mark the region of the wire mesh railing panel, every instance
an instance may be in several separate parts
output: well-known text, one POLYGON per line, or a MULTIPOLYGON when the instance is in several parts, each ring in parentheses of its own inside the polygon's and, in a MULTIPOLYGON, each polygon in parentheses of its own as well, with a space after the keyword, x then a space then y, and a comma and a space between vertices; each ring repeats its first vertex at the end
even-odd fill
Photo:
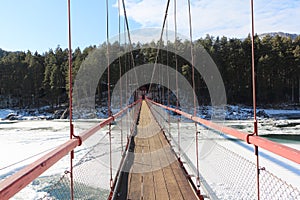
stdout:
POLYGON ((74 199, 107 199, 110 193, 111 179, 115 177, 118 171, 122 157, 122 151, 126 150, 127 138, 130 134, 130 128, 134 119, 134 115, 137 109, 137 105, 123 114, 120 118, 116 118, 114 122, 110 126, 110 133, 109 130, 109 125, 105 126, 90 137, 75 151, 75 155, 73 172, 74 176, 74 199))
MULTIPOLYGON (((71 186, 70 178, 70 174, 66 171, 65 173, 61 175, 57 175, 52 177, 51 180, 44 180, 47 181, 48 186, 42 189, 46 194, 40 198, 37 198, 42 200, 55 199, 67 199, 71 197, 71 189, 70 184, 71 186)), ((43 178, 39 178, 41 179, 36 181, 38 181, 43 180, 43 178)))
POLYGON ((277 200, 282 199, 293 200, 300 199, 300 192, 299 188, 294 187, 281 179, 280 179, 270 172, 264 169, 262 169, 261 171, 260 169, 260 174, 261 190, 261 198, 264 199, 275 199, 277 200))
POLYGON ((70 174, 68 170, 69 168, 69 162, 71 156, 67 155, 41 175, 16 194, 10 199, 15 200, 21 200, 25 199, 32 200, 47 200, 70 199, 71 192, 70 187, 70 174))
MULTIPOLYGON (((212 199, 256 199, 258 198, 256 157, 254 153, 254 146, 233 137, 211 130, 204 126, 198 126, 199 148, 199 167, 202 192, 205 191, 206 195, 212 199)), ((175 151, 180 148, 182 159, 186 168, 193 178, 191 179, 195 182, 197 173, 196 166, 196 158, 195 125, 193 122, 162 108, 156 105, 151 104, 152 112, 160 123, 169 139, 175 151), (178 127, 177 124, 180 117, 180 123, 178 127), (181 144, 177 144, 179 140, 181 144)), ((260 154, 259 158, 261 162, 261 166, 259 166, 259 187, 260 199, 300 199, 299 189, 297 184, 293 184, 287 183, 284 179, 284 174, 287 176, 293 176, 292 174, 300 170, 296 165, 292 165, 293 170, 289 171, 284 165, 288 165, 284 160, 277 161, 278 157, 264 150, 259 150, 260 154), (281 168, 281 172, 277 171, 281 168), (285 163, 282 165, 279 163, 285 163)), ((290 177, 285 180, 289 181, 290 177)))
MULTIPOLYGON (((206 180, 212 184, 209 185, 213 188, 217 186, 214 190, 218 197, 222 199, 234 198, 245 199, 257 199, 257 178, 255 158, 253 146, 239 140, 208 130, 207 132, 203 131, 204 133, 201 138, 200 145, 202 145, 200 153, 202 152, 202 156, 200 158, 200 172, 206 180), (212 174, 218 174, 217 178, 212 174), (223 194, 220 193, 221 190, 223 194)), ((279 173, 269 165, 262 166, 259 166, 259 193, 261 199, 295 199, 299 198, 299 190, 296 185, 287 184, 284 180, 279 178, 274 174, 279 173), (268 171, 264 168, 270 168, 271 171, 268 171)), ((259 158, 263 164, 269 163, 270 156, 261 156, 259 158)), ((285 175, 293 173, 287 171, 285 175)), ((278 165, 277 163, 273 163, 273 165, 278 165)), ((282 166, 278 166, 278 168, 283 168, 282 166)), ((264 155, 268 152, 263 152, 264 155)))
POLYGON ((74 180, 74 198, 83 199, 106 199, 108 195, 109 191, 109 168, 108 164, 109 156, 109 149, 108 136, 106 132, 107 128, 105 127, 99 131, 83 143, 81 147, 75 151, 75 155, 73 172, 74 180), (85 196, 82 195, 85 194, 85 196))
MULTIPOLYGON (((202 157, 200 152, 200 172, 202 176, 205 180, 210 186, 217 197, 221 199, 256 199, 256 168, 254 163, 233 152, 210 138, 205 136, 200 138, 200 145, 202 145, 202 150, 206 154, 202 157), (206 151, 209 149, 209 152, 206 151)), ((214 134, 213 132, 208 134, 214 134)))
MULTIPOLYGON (((15 164, 2 169, 10 172, 4 175, 1 190, 1 198, 6 199, 10 197, 15 200, 32 199, 62 199, 107 199, 110 193, 113 180, 119 170, 120 162, 128 140, 127 138, 132 130, 132 125, 138 114, 139 106, 130 107, 128 110, 123 110, 116 114, 116 118, 108 118, 103 121, 95 119, 79 119, 74 122, 75 126, 75 134, 80 136, 67 141, 62 144, 45 152, 41 152, 40 154, 48 153, 29 165, 26 163, 22 165, 22 161, 15 164), (23 166, 17 169, 16 166, 23 166), (20 170, 20 173, 13 173, 20 170), (23 188, 23 184, 28 186, 23 188), (13 169, 11 172, 9 167, 13 169), (11 186, 14 190, 10 190, 11 186)), ((23 160, 28 161, 28 159, 23 160)))

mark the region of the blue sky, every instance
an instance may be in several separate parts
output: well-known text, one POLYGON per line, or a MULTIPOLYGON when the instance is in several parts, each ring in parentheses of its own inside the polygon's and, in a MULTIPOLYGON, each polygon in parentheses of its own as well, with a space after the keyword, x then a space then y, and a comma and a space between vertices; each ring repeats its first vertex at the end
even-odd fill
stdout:
MULTIPOLYGON (((50 48, 54 49, 59 45, 63 48, 67 48, 67 0, 7 0, 0 3, 0 48, 11 51, 18 50, 26 51, 28 50, 42 52, 48 51, 50 48)), ((203 37, 207 34, 218 36, 237 37, 239 38, 246 37, 250 31, 250 0, 233 0, 229 1, 221 0, 192 0, 192 10, 193 34, 194 38, 203 37)), ((106 33, 106 25, 105 0, 71 0, 72 8, 72 43, 73 49, 79 46, 82 49, 90 45, 96 45, 105 41, 106 33)), ((256 32, 260 33, 280 31, 300 34, 300 0, 254 0, 255 8, 256 32)), ((161 27, 166 3, 166 0, 126 0, 127 14, 130 20, 130 29, 153 27, 161 27)), ((184 35, 188 35, 188 28, 187 1, 181 0, 177 0, 177 7, 178 31, 184 35)), ((110 16, 110 36, 115 36, 118 32, 118 15, 117 0, 109 0, 110 16)), ((173 1, 171 1, 168 22, 170 30, 174 26, 173 17, 173 1)))

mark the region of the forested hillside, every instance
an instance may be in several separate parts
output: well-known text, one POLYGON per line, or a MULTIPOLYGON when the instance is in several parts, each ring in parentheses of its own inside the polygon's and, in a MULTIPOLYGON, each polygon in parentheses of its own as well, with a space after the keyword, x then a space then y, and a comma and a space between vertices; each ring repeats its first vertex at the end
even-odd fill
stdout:
MULTIPOLYGON (((63 49, 58 46, 55 50, 50 50, 42 54, 35 52, 8 52, 0 49, 0 107, 38 107, 46 105, 56 105, 67 103, 68 95, 68 49, 63 49)), ((259 104, 295 103, 299 103, 300 77, 300 35, 293 40, 289 37, 273 36, 267 35, 263 37, 255 36, 255 57, 257 81, 257 98, 259 104)), ((251 85, 251 40, 250 36, 244 39, 231 39, 224 37, 212 37, 207 34, 207 37, 199 39, 194 42, 195 50, 202 45, 212 57, 218 67, 223 79, 226 89, 228 103, 233 104, 251 104, 252 100, 251 85)), ((133 52, 137 65, 155 61, 156 49, 150 48, 150 44, 138 44, 141 48, 133 52)), ((91 46, 82 50, 78 48, 73 51, 73 71, 75 76, 84 58, 85 59, 90 51, 96 48, 96 46, 91 46)), ((179 62, 179 70, 189 81, 191 77, 191 68, 189 63, 179 62)), ((119 75, 119 69, 117 63, 112 63, 112 83, 117 82, 119 75)), ((199 77, 196 81, 196 91, 201 94, 205 89, 205 84, 199 77)), ((170 60, 169 65, 173 65, 174 55, 167 53, 162 53, 159 59, 164 60, 170 60)), ((178 45, 179 50, 191 48, 189 42, 185 41, 181 41, 178 45)), ((209 103, 209 98, 207 93, 200 96, 206 100, 198 99, 202 102, 209 103)), ((123 66, 129 66, 130 59, 122 59, 123 66)), ((119 44, 113 43, 111 49, 120 49, 119 44)), ((106 43, 97 47, 104 50, 101 52, 106 52, 106 43)), ((103 87, 99 86, 98 95, 102 95, 103 87)), ((124 74, 126 69, 121 72, 124 74)), ((102 81, 105 82, 105 76, 102 81)))

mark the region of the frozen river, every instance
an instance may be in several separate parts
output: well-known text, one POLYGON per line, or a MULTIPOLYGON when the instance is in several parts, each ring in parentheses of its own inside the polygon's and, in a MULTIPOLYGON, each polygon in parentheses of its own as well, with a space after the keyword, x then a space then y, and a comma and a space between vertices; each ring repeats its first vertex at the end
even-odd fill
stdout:
MULTIPOLYGON (((69 122, 65 121, 57 120, 48 121, 44 120, 28 121, 0 121, 0 156, 1 160, 0 165, 0 180, 1 180, 14 173, 51 150, 68 140, 69 136, 69 122)), ((300 149, 300 120, 288 120, 274 121, 270 119, 260 120, 259 129, 259 134, 263 135, 269 139, 276 141, 296 149, 300 149)), ((289 183, 295 185, 299 190, 300 186, 300 166, 296 164, 261 150, 261 165, 267 167, 272 172, 277 174, 280 178, 284 179, 289 183)), ((185 153, 193 159, 194 155, 192 146, 194 141, 190 133, 193 129, 194 123, 181 123, 182 143, 186 145, 184 149, 185 153)), ((225 125, 242 130, 246 132, 252 132, 252 122, 248 120, 241 120, 237 121, 224 121, 225 125)), ((27 188, 14 197, 14 199, 37 199, 45 194, 42 192, 38 192, 31 188, 27 188)), ((253 156, 253 149, 238 143, 230 146, 232 151, 239 152, 245 156, 249 157, 253 156)), ((68 158, 43 175, 60 174, 68 167, 68 158)), ((88 121, 90 122, 75 123, 76 129, 76 133, 80 133, 88 127, 97 123, 97 121, 88 121)), ((107 153, 103 157, 103 171, 104 181, 109 175, 109 167, 107 163, 107 153)), ((115 135, 113 138, 113 149, 120 152, 120 142, 115 135)), ((101 137, 105 137, 106 128, 99 132, 101 137)), ((84 146, 80 150, 78 155, 85 155, 84 146)), ((115 134, 119 134, 119 128, 116 126, 112 129, 115 130, 115 134)), ((109 184, 103 183, 103 189, 109 189, 109 184)), ((107 152, 108 143, 105 143, 103 153, 107 152)), ((118 167, 118 161, 115 161, 115 167, 118 167)))

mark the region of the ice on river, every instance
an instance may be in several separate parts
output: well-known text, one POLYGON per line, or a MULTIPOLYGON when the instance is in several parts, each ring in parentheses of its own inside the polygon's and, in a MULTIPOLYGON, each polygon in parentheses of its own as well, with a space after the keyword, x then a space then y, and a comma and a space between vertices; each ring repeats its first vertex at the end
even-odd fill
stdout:
MULTIPOLYGON (((37 121, 0 121, 0 152, 1 157, 0 168, 0 180, 4 179, 40 157, 54 148, 68 140, 69 136, 69 122, 61 120, 54 120, 50 121, 42 120, 37 121)), ((278 177, 295 186, 300 189, 300 166, 285 159, 260 149, 261 160, 260 165, 266 167, 268 171, 275 173, 278 177)), ((194 131, 194 123, 181 123, 180 127, 182 142, 185 145, 183 150, 189 157, 191 161, 195 166, 194 131)), ((282 134, 299 134, 299 125, 284 128, 275 126, 275 121, 268 119, 261 122, 259 126, 260 133, 267 135, 274 132, 282 134)), ((106 143, 103 147, 103 159, 101 163, 101 167, 103 184, 102 185, 103 189, 109 189, 109 175, 108 150, 109 146, 106 139, 106 143)), ((229 144, 220 140, 220 144, 252 160, 254 159, 253 152, 253 148, 244 145, 238 142, 229 144)), ((45 192, 37 191, 34 185, 30 185, 14 197, 14 199, 37 199, 45 194, 45 192)), ((118 124, 113 129, 113 137, 114 167, 114 172, 116 171, 120 158, 120 142, 118 124)), ((225 121, 224 124, 248 132, 252 132, 252 122, 249 120, 237 121, 225 121)), ((43 175, 59 174, 63 173, 68 166, 69 159, 67 159, 43 175)), ((79 122, 75 123, 75 132, 79 133, 98 122, 98 120, 86 122, 79 122)), ((280 140, 284 144, 300 150, 300 141, 280 140)), ((85 145, 77 149, 77 154, 80 158, 86 154, 85 145)), ((104 128, 95 140, 105 137, 107 129, 104 128)), ((85 166, 90 166, 91 171, 100 169, 93 169, 91 162, 85 166)), ((289 120, 290 123, 298 123, 300 120, 289 120)), ((92 178, 90 181, 92 183, 96 180, 92 178)), ((173 137, 176 139, 176 132, 173 137)), ((172 127, 176 127, 175 123, 172 127)))

